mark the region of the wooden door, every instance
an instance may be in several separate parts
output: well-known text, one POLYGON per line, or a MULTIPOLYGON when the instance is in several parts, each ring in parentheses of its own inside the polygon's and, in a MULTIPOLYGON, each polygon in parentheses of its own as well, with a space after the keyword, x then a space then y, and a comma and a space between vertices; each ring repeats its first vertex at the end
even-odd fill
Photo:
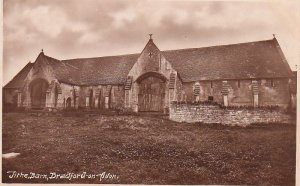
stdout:
POLYGON ((31 107, 34 108, 43 108, 45 107, 46 99, 46 92, 48 88, 48 84, 45 80, 37 79, 38 80, 34 80, 31 84, 31 107))
POLYGON ((163 112, 164 101, 165 93, 165 85, 164 81, 158 78, 154 77, 149 77, 140 82, 139 89, 138 101, 139 103, 139 111, 152 111, 163 112))

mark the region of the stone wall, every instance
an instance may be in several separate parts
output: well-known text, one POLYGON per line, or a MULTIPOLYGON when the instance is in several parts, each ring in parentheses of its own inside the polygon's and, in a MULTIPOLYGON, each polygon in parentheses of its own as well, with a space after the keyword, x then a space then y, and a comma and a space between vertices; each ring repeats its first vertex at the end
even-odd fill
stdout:
MULTIPOLYGON (((3 105, 3 111, 8 111, 13 110, 17 108, 18 93, 18 89, 4 89, 3 87, 2 91, 3 101, 2 107, 3 105)), ((24 98, 21 99, 24 100, 24 98)))
POLYGON ((245 126, 254 123, 293 123, 295 119, 293 116, 280 109, 277 107, 261 107, 257 108, 247 107, 223 107, 220 105, 213 103, 199 103, 195 104, 179 103, 172 103, 170 109, 170 113, 169 118, 174 121, 181 122, 186 122, 191 123, 195 122, 212 123, 216 123, 228 125, 232 125, 245 126))
MULTIPOLYGON (((288 107, 290 103, 290 95, 288 78, 279 78, 275 79, 257 79, 258 93, 258 105, 261 106, 277 105, 284 108, 288 107), (273 85, 270 85, 272 81, 273 85)), ((254 102, 253 88, 251 80, 227 80, 228 88, 228 102, 229 106, 253 106, 254 102)), ((199 81, 200 87, 200 101, 208 101, 208 97, 212 96, 214 102, 223 103, 222 86, 222 80, 215 80, 213 81, 199 81)), ((186 101, 190 102, 197 101, 194 95, 193 88, 196 82, 189 82, 183 84, 182 90, 186 97, 177 101, 186 101)))
POLYGON ((10 104, 15 106, 16 108, 17 104, 17 93, 18 89, 2 89, 3 91, 3 103, 6 104, 10 104))
POLYGON ((82 108, 86 108, 88 104, 89 105, 91 106, 87 108, 98 109, 105 109, 105 97, 109 96, 109 108, 112 109, 119 109, 123 107, 124 107, 124 89, 123 85, 97 85, 99 86, 82 86, 80 87, 79 96, 79 107, 82 108), (90 98, 90 93, 92 90, 92 98, 90 98), (111 87, 110 91, 107 90, 109 86, 111 87), (107 91, 109 92, 108 95, 106 95, 107 91), (89 102, 91 101, 91 103, 86 103, 89 102))
POLYGON ((279 105, 283 107, 287 107, 289 105, 290 101, 289 81, 288 80, 287 78, 283 78, 279 79, 263 79, 260 81, 259 82, 259 101, 260 105, 267 105, 274 104, 279 105), (273 86, 271 85, 271 81, 273 82, 273 86))
MULTIPOLYGON (((223 101, 222 92, 221 94, 222 88, 222 81, 201 81, 199 82, 200 86, 200 93, 199 100, 202 101, 206 101, 208 100, 208 96, 213 96, 214 101, 217 102, 222 103, 223 101), (212 83, 212 87, 211 85, 212 83)), ((186 101, 191 102, 196 100, 193 89, 195 84, 195 82, 189 82, 183 84, 183 90, 186 96, 187 97, 183 100, 186 101)))
POLYGON ((112 86, 111 95, 111 108, 114 109, 120 109, 124 107, 124 101, 125 95, 124 86, 120 85, 114 85, 116 86, 112 86))
POLYGON ((68 98, 71 99, 71 107, 74 108, 78 108, 78 95, 76 95, 74 91, 77 90, 75 91, 79 92, 80 88, 79 86, 75 86, 63 83, 60 83, 61 91, 62 89, 61 102, 61 108, 59 109, 63 109, 67 107, 67 103, 66 102, 68 98))

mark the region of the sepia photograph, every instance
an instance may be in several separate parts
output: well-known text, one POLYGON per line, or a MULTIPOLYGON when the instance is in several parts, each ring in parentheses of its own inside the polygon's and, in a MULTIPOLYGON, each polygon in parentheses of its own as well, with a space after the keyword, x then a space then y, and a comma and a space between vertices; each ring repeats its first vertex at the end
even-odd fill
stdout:
POLYGON ((106 184, 184 185, 296 185, 297 97, 297 75, 300 59, 300 0, 272 1, 135 0, 3 0, 2 79, 2 150, 1 183, 38 184, 106 184))

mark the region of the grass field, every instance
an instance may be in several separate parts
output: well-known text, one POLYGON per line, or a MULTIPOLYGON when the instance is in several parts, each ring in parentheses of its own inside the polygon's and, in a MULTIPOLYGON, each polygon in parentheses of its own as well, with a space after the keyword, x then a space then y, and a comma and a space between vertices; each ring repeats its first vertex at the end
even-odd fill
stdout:
POLYGON ((72 117, 46 116, 42 117, 32 116, 20 113, 4 113, 3 118, 3 153, 16 152, 21 154, 15 158, 3 159, 3 182, 43 183, 112 183, 135 184, 249 184, 280 185, 295 185, 296 133, 296 125, 254 125, 246 128, 238 127, 228 127, 220 125, 213 125, 178 123, 157 117, 143 116, 112 116, 72 117), (41 179, 9 178, 7 171, 15 171, 24 173, 49 174, 54 172, 62 174, 70 172, 75 173, 81 173, 86 172, 91 175, 105 172, 115 176, 111 179, 97 179, 92 177, 83 179, 41 179))

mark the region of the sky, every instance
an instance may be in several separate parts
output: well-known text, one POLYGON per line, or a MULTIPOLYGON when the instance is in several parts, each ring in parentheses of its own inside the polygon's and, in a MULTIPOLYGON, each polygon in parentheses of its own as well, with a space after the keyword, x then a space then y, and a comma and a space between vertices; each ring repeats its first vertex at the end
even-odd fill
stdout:
POLYGON ((148 34, 152 33, 154 41, 160 50, 202 47, 266 40, 272 39, 274 33, 293 71, 300 60, 300 1, 296 0, 274 1, 204 1, 142 0, 54 0, 4 0, 3 5, 3 81, 4 85, 12 79, 29 61, 34 62, 41 50, 47 55, 59 59, 65 59, 106 56, 123 54, 140 53, 143 49, 149 38, 148 34))

